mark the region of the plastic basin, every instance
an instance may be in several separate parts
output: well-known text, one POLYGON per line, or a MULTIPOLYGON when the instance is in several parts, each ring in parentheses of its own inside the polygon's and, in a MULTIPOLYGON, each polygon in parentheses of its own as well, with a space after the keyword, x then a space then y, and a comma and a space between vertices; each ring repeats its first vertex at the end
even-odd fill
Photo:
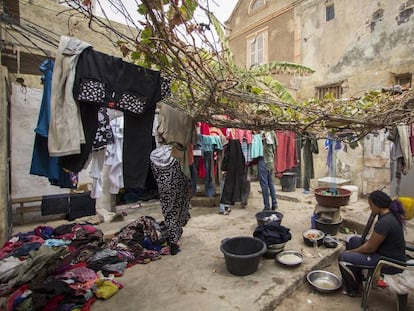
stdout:
POLYGON ((225 239, 223 240, 220 248, 224 255, 226 266, 228 271, 233 274, 239 276, 243 276, 251 274, 257 271, 259 263, 263 254, 266 252, 267 248, 266 244, 261 240, 257 238, 251 237, 241 236, 225 239))

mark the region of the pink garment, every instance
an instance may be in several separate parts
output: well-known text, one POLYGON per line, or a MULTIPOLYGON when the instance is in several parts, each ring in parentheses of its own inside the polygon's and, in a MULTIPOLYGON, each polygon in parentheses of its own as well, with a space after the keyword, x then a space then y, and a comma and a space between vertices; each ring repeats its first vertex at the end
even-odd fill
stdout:
POLYGON ((297 166, 298 164, 298 160, 296 150, 296 135, 294 132, 282 130, 276 130, 275 133, 276 133, 277 141, 278 142, 275 154, 275 174, 280 177, 282 173, 297 166))
POLYGON ((252 142, 252 132, 253 131, 249 130, 236 129, 235 132, 235 139, 238 139, 242 144, 243 139, 246 139, 246 142, 249 144, 253 143, 252 142))

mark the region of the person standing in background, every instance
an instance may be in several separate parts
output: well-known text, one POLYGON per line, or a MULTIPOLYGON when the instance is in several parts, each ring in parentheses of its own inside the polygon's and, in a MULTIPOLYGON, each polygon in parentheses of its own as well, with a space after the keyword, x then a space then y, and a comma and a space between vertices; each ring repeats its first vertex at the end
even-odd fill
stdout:
POLYGON ((263 151, 263 156, 258 158, 258 174, 260 186, 261 187, 264 205, 264 210, 276 210, 278 206, 276 194, 273 177, 274 171, 274 160, 276 147, 277 143, 276 136, 274 131, 265 131, 261 133, 262 137, 263 151), (271 203, 269 198, 269 194, 271 198, 271 203))
POLYGON ((179 241, 183 233, 183 228, 187 223, 191 217, 189 211, 189 206, 191 198, 191 181, 182 171, 178 160, 171 156, 171 152, 172 146, 160 144, 150 153, 151 167, 158 186, 162 213, 166 224, 169 238, 168 243, 170 247, 170 251, 171 255, 176 255, 180 250, 179 241))

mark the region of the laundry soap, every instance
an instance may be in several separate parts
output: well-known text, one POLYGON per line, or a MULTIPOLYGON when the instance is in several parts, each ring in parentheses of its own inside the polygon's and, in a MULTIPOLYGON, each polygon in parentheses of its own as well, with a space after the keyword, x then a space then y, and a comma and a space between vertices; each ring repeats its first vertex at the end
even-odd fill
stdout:
POLYGON ((414 217, 414 197, 399 197, 399 199, 405 212, 405 219, 408 220, 414 217))

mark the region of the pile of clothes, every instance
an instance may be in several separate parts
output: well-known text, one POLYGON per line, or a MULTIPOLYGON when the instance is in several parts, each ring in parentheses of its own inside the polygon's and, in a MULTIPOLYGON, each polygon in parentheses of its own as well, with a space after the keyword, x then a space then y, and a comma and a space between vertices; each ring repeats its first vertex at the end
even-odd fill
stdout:
POLYGON ((124 286, 113 278, 123 275, 127 267, 139 263, 144 264, 161 258, 161 255, 169 254, 166 232, 163 223, 158 223, 153 217, 143 216, 121 229, 109 240, 105 241, 102 231, 94 225, 87 223, 75 223, 62 225, 55 228, 47 226, 38 226, 33 231, 15 234, 0 248, 0 310, 89 310, 89 306, 98 299, 108 299, 124 286))

